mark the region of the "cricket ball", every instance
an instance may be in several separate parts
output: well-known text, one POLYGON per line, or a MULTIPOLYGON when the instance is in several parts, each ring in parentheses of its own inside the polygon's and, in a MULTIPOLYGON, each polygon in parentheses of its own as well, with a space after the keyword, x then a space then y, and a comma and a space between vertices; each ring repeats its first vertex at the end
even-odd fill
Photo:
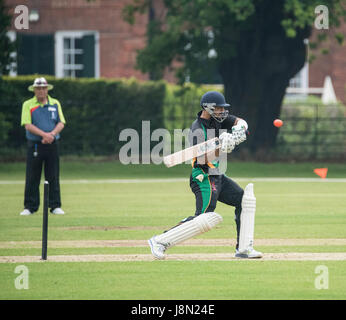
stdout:
POLYGON ((283 125, 283 121, 279 119, 275 119, 273 122, 274 126, 279 128, 280 127, 283 125))

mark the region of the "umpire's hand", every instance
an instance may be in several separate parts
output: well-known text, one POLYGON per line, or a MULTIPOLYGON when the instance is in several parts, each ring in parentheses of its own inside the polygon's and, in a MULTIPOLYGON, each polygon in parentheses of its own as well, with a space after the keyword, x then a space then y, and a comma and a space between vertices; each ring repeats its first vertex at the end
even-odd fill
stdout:
POLYGON ((43 135, 43 139, 41 140, 42 144, 51 144, 53 141, 54 143, 55 137, 52 133, 46 133, 43 135))

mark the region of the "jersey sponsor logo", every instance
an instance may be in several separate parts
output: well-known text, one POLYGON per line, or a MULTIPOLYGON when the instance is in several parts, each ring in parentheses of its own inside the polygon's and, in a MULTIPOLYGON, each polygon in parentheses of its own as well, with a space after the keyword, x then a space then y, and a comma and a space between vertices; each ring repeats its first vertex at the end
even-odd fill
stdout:
POLYGON ((49 106, 48 108, 48 112, 49 110, 51 113, 51 118, 52 120, 56 120, 57 118, 57 108, 55 106, 51 107, 53 106, 49 106))

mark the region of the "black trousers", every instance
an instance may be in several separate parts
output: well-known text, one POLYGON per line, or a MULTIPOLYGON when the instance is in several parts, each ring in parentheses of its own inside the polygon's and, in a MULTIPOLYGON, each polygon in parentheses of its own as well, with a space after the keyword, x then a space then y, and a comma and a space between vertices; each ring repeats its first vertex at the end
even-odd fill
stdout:
MULTIPOLYGON (((228 177, 224 175, 217 175, 205 177, 202 182, 199 181, 190 177, 190 186, 192 191, 195 195, 196 201, 196 207, 195 216, 205 212, 214 212, 218 201, 226 204, 235 207, 235 218, 237 234, 237 243, 236 248, 238 248, 240 229, 240 219, 242 208, 241 204, 244 192, 242 188, 238 184, 228 177)), ((187 220, 194 218, 190 216, 187 220)))
POLYGON ((44 168, 44 174, 45 178, 49 183, 49 207, 52 210, 61 206, 60 186, 59 177, 59 159, 58 144, 56 141, 51 144, 43 144, 39 142, 28 141, 27 151, 26 170, 25 195, 24 196, 24 207, 32 212, 36 212, 38 210, 40 203, 40 194, 39 190, 41 178, 42 168, 44 168))

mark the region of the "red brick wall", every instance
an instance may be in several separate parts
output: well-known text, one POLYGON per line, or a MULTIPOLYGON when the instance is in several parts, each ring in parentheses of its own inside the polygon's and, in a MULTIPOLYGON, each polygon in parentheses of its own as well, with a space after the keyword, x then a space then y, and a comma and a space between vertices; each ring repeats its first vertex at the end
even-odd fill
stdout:
POLYGON ((138 16, 135 26, 131 26, 122 19, 122 9, 125 4, 131 2, 128 0, 97 0, 90 2, 83 0, 6 0, 6 4, 10 8, 12 13, 16 5, 25 5, 30 9, 38 9, 40 17, 39 22, 31 22, 29 25, 29 30, 22 30, 19 32, 40 33, 54 33, 55 31, 70 30, 90 30, 99 31, 100 35, 100 76, 117 78, 124 77, 135 77, 139 79, 146 80, 148 76, 135 69, 136 50, 143 48, 146 42, 146 26, 148 19, 147 15, 138 16))
MULTIPOLYGON (((331 77, 334 89, 338 100, 346 103, 346 41, 344 45, 338 44, 336 40, 333 39, 336 31, 332 30, 314 30, 313 36, 311 38, 313 42, 318 33, 325 32, 329 38, 324 42, 322 43, 320 48, 310 52, 315 55, 316 59, 309 65, 309 87, 323 87, 324 78, 329 75, 331 77), (324 55, 321 52, 321 47, 329 49, 329 53, 324 55)), ((345 35, 346 35, 346 22, 337 30, 345 35)))

